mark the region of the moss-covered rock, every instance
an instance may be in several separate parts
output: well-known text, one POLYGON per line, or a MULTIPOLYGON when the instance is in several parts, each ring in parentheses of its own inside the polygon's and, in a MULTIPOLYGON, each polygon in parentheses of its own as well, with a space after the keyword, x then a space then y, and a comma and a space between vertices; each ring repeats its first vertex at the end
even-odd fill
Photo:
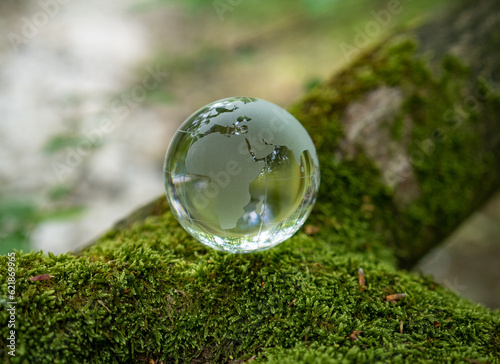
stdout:
MULTIPOLYGON (((500 112, 500 99, 491 84, 472 80, 469 69, 451 55, 436 63, 419 54, 421 48, 414 39, 394 38, 366 54, 345 71, 316 88, 290 109, 309 131, 316 144, 322 170, 322 183, 318 202, 307 224, 316 228, 303 229, 287 241, 268 251, 244 255, 224 254, 205 247, 189 236, 174 219, 163 197, 139 211, 79 254, 15 253, 16 279, 14 300, 9 296, 7 274, 0 277, 0 358, 15 363, 211 362, 325 363, 352 362, 500 362, 500 314, 460 298, 428 278, 397 269, 398 265, 409 265, 451 231, 499 185, 497 144, 488 144, 490 134, 484 132, 484 120, 490 120, 500 112), (369 136, 352 130, 356 110, 366 113, 363 120, 378 123, 373 138, 385 141, 372 149, 369 136), (490 92, 478 102, 478 106, 459 114, 455 112, 477 85, 490 92), (9 355, 9 323, 11 308, 15 306, 15 356, 9 355), (396 159, 408 161, 401 170, 385 168, 396 159), (392 302, 386 296, 404 292, 406 296, 392 302), (381 102, 384 106, 375 117, 369 112, 381 102), (363 268, 367 285, 360 285, 359 268, 363 268)), ((0 270, 8 271, 9 258, 0 258, 0 270)))

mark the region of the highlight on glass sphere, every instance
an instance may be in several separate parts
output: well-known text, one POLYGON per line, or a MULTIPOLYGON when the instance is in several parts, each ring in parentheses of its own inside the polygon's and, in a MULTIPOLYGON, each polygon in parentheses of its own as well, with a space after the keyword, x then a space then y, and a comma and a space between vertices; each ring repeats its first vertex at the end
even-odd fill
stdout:
POLYGON ((280 243, 292 236, 303 224, 309 215, 315 202, 320 181, 318 157, 312 140, 300 122, 283 108, 264 100, 247 97, 232 97, 210 103, 194 113, 179 127, 167 151, 164 164, 166 195, 172 211, 179 222, 188 233, 204 244, 218 250, 235 253, 245 253, 267 249, 280 243))

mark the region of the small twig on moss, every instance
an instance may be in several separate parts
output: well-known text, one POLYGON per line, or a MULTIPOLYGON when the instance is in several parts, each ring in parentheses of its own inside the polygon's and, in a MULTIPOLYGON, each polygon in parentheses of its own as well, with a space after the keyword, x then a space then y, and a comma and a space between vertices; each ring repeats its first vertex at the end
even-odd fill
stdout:
POLYGON ((296 301, 296 298, 294 298, 290 304, 287 306, 291 307, 296 301))
POLYGON ((311 225, 306 225, 304 228, 305 233, 308 235, 312 235, 317 234, 320 230, 321 229, 317 226, 311 225))
POLYGON ((477 360, 466 358, 465 359, 466 361, 474 364, 481 364, 483 363, 477 360))
POLYGON ((349 336, 350 340, 353 341, 358 341, 359 339, 357 335, 363 332, 364 331, 354 330, 349 336))
POLYGON ((97 300, 97 302, 103 306, 110 314, 111 312, 111 310, 101 301, 103 300, 97 300))
POLYGON ((363 269, 361 268, 359 268, 358 273, 358 281, 360 286, 360 290, 363 291, 365 291, 366 286, 366 282, 363 269))
POLYGON ((400 334, 403 334, 403 328, 404 324, 403 321, 400 321, 400 334))
POLYGON ((406 294, 404 293, 396 293, 398 294, 393 294, 386 296, 386 301, 388 302, 395 303, 402 299, 406 297, 406 294))

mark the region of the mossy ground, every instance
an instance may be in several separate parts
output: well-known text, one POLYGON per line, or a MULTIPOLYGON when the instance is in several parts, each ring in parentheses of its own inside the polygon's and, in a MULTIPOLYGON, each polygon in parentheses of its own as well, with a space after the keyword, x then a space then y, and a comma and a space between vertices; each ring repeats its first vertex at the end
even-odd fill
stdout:
MULTIPOLYGON (((112 231, 78 256, 68 254, 16 253, 17 279, 16 357, 9 357, 6 350, 7 312, 0 312, 0 356, 14 363, 44 363, 183 362, 206 363, 253 361, 274 363, 383 362, 464 362, 468 360, 500 362, 500 315, 458 297, 428 278, 397 269, 398 263, 429 248, 422 245, 434 227, 445 235, 474 207, 474 190, 494 158, 481 149, 474 122, 483 107, 464 118, 460 133, 447 133, 448 138, 435 146, 434 156, 415 166, 423 196, 401 211, 393 210, 392 192, 383 182, 372 161, 362 153, 350 161, 336 159, 333 153, 343 135, 339 121, 347 104, 381 85, 398 86, 403 90, 406 101, 400 115, 409 114, 415 121, 413 136, 415 143, 441 125, 441 114, 462 99, 467 70, 456 71, 459 64, 448 61, 438 74, 430 72, 425 61, 415 56, 415 43, 408 41, 399 41, 368 53, 349 70, 313 90, 291 110, 304 123, 316 143, 322 169, 322 184, 318 202, 308 223, 320 228, 312 237, 301 230, 292 238, 269 251, 244 255, 225 254, 204 247, 188 235, 176 222, 164 201, 157 202, 154 215, 112 231), (366 272, 367 288, 360 290, 357 273, 360 267, 366 272), (387 302, 384 297, 394 293, 406 293, 406 298, 394 303, 387 302), (33 282, 27 278, 42 274, 53 275, 49 280, 33 282), (362 331, 355 342, 349 338, 354 330, 362 331)), ((6 280, 2 275, 0 305, 7 307, 6 280)), ((491 97, 487 106, 496 108, 497 98, 491 97)), ((7 260, 1 257, 0 269, 6 270, 7 260)))
MULTIPOLYGON (((500 317, 479 306, 459 298, 428 278, 396 270, 393 260, 381 240, 370 234, 362 234, 366 229, 362 222, 338 229, 334 234, 324 232, 312 237, 300 232, 291 239, 270 251, 248 255, 230 255, 207 249, 183 233, 170 213, 147 219, 144 223, 111 235, 78 258, 68 255, 55 256, 38 253, 17 256, 18 324, 17 356, 12 362, 44 363, 49 362, 87 362, 91 363, 144 362, 151 358, 167 362, 224 362, 256 356, 262 362, 334 362, 356 360, 363 362, 416 362, 424 360, 451 362, 467 358, 493 362, 500 352, 500 317), (405 292, 408 297, 397 303, 385 302, 386 294, 405 292), (359 266, 364 269, 367 281, 366 291, 360 291, 357 274, 359 266), (53 279, 32 283, 26 278, 40 274, 54 275, 53 279), (362 330, 358 341, 351 341, 348 336, 355 330, 362 330)), ((2 341, 7 336, 2 326, 2 341)))

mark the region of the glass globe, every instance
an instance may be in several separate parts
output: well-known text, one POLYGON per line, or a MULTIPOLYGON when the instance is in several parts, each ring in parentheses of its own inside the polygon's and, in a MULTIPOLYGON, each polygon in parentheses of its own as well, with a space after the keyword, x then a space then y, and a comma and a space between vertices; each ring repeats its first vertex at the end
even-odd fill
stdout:
POLYGON ((164 168, 166 195, 173 213, 185 230, 202 243, 221 251, 241 253, 263 250, 279 244, 294 234, 303 224, 310 213, 316 198, 320 180, 319 164, 314 144, 304 127, 288 112, 275 104, 260 99, 245 97, 232 97, 210 103, 194 113, 183 123, 173 138, 165 157, 164 168))

